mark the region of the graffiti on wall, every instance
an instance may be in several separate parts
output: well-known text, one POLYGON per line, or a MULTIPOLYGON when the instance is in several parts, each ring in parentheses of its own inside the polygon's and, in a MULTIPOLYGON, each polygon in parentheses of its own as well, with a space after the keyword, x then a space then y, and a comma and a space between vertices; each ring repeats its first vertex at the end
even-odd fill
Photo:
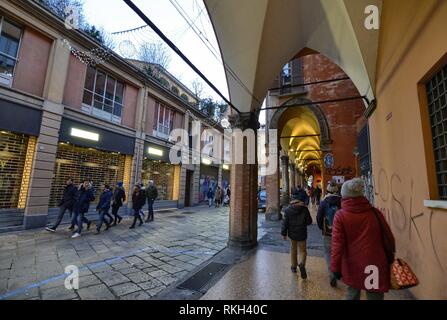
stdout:
MULTIPOLYGON (((440 216, 446 214, 440 211, 435 211, 426 207, 421 203, 415 203, 414 182, 413 178, 403 179, 396 173, 389 175, 386 170, 381 169, 377 175, 373 175, 374 197, 379 204, 379 209, 383 212, 391 226, 398 231, 400 236, 397 240, 397 245, 399 249, 399 241, 405 241, 402 235, 407 239, 411 247, 414 247, 413 242, 416 238, 424 250, 431 250, 434 255, 436 262, 444 273, 447 273, 447 256, 441 256, 442 249, 439 244, 434 240, 441 235, 435 233, 435 226, 440 216), (428 239, 421 234, 421 225, 428 225, 428 239)), ((419 264, 426 263, 421 255, 417 255, 414 251, 408 250, 407 257, 416 266, 415 260, 419 260, 419 264)))

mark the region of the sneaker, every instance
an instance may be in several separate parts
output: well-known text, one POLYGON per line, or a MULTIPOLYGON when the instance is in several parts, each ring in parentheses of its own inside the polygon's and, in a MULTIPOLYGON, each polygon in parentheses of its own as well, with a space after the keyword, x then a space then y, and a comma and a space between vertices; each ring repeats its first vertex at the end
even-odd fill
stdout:
POLYGON ((81 234, 76 232, 71 238, 77 238, 81 236, 81 234))
POLYGON ((336 288, 337 286, 337 279, 334 277, 332 277, 330 281, 330 283, 331 287, 336 288))
POLYGON ((295 267, 291 267, 292 274, 293 273, 297 273, 297 268, 295 267))
POLYGON ((107 224, 109 225, 106 225, 105 231, 109 230, 111 226, 111 224, 107 224))
POLYGON ((90 220, 87 224, 87 230, 89 230, 91 226, 91 222, 90 220))
POLYGON ((307 279, 307 273, 304 265, 300 264, 302 265, 299 265, 299 266, 301 277, 303 280, 306 279, 307 279))
MULTIPOLYGON (((123 218, 122 217, 118 217, 118 224, 120 224, 123 218)), ((116 226, 116 223, 115 224, 116 226)))
POLYGON ((70 230, 74 230, 74 226, 71 226, 67 229, 70 230))
POLYGON ((54 232, 52 233, 56 232, 56 229, 50 227, 46 227, 45 230, 50 232, 54 232))
POLYGON ((128 229, 135 229, 135 226, 132 226, 128 229))

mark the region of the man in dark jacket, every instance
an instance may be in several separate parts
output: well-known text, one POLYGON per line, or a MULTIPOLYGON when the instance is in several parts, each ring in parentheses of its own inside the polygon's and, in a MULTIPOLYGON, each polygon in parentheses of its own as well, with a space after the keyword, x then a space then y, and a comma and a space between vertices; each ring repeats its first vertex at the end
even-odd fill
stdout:
POLYGON ((140 211, 143 206, 145 201, 144 196, 144 195, 141 191, 141 186, 137 184, 134 189, 133 193, 132 194, 132 206, 134 213, 134 220, 132 225, 131 225, 130 229, 134 229, 137 221, 138 219, 140 223, 139 226, 143 225, 143 221, 140 214, 140 211))
POLYGON ((146 191, 146 194, 148 206, 148 217, 146 221, 147 222, 154 221, 154 214, 153 207, 154 203, 158 196, 158 191, 153 180, 149 180, 149 185, 146 191))
POLYGON ((312 224, 312 219, 309 211, 302 201, 297 199, 293 199, 290 204, 290 205, 285 211, 284 219, 282 225, 281 234, 285 240, 290 239, 291 243, 291 269, 295 274, 298 266, 300 270, 301 278, 306 280, 307 274, 305 267, 307 255, 307 247, 306 243, 307 237, 307 227, 312 224), (297 260, 298 250, 299 248, 299 265, 297 260))
POLYGON ((55 223, 52 227, 46 227, 46 230, 50 232, 55 232, 58 227, 60 224, 64 216, 67 209, 70 211, 70 216, 72 216, 73 212, 73 207, 76 194, 77 190, 75 186, 73 184, 73 180, 74 179, 70 178, 66 181, 66 185, 64 188, 63 196, 60 202, 59 203, 59 208, 60 208, 59 212, 58 217, 55 223))
POLYGON ((317 215, 317 222, 318 226, 322 231, 323 236, 324 252, 325 257, 329 274, 330 284, 332 287, 336 287, 337 283, 335 276, 330 270, 331 247, 332 239, 332 228, 335 215, 337 211, 341 209, 341 198, 338 194, 338 186, 335 184, 330 184, 327 188, 327 194, 319 205, 317 215))
POLYGON ((124 190, 123 186, 123 182, 118 182, 117 186, 114 191, 113 197, 112 210, 112 214, 114 218, 114 222, 113 222, 112 226, 116 226, 118 222, 118 224, 122 221, 122 217, 118 214, 119 209, 123 206, 123 204, 126 200, 125 190, 124 190))
POLYGON ((99 220, 97 226, 97 230, 96 235, 100 234, 101 228, 103 223, 107 224, 106 225, 106 229, 107 231, 110 227, 111 223, 113 222, 113 218, 109 213, 111 202, 113 195, 112 191, 110 189, 109 185, 105 184, 103 192, 100 197, 100 200, 96 208, 96 209, 99 213, 99 220), (105 216, 106 216, 111 220, 108 222, 106 221, 105 216))
POLYGON ((77 231, 73 234, 72 238, 76 238, 81 236, 83 222, 87 222, 87 229, 89 229, 91 222, 85 217, 85 213, 87 213, 89 209, 90 204, 95 198, 92 187, 89 180, 85 180, 78 190, 76 195, 74 207, 74 214, 72 224, 73 227, 76 222, 77 224, 77 231))
POLYGON ((315 201, 315 203, 317 206, 320 205, 321 196, 322 194, 322 190, 318 184, 314 191, 315 201))

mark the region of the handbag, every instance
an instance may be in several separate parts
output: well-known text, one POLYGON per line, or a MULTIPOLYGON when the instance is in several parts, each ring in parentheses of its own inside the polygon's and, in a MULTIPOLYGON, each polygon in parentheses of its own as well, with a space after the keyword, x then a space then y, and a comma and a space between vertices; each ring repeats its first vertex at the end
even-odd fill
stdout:
POLYGON ((387 259, 387 262, 391 264, 390 271, 390 283, 391 289, 396 290, 401 290, 410 288, 418 285, 419 282, 415 274, 407 263, 402 259, 394 257, 395 253, 395 249, 391 239, 387 237, 382 223, 375 209, 373 207, 373 212, 379 224, 381 230, 382 242, 387 259))

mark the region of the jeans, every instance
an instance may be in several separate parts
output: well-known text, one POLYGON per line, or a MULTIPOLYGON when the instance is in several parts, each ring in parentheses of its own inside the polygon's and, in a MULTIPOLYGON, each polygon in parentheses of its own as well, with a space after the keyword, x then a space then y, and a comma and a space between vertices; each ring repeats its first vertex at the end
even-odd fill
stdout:
POLYGON ((85 213, 83 212, 75 211, 73 216, 72 225, 73 226, 77 225, 77 229, 76 232, 80 234, 82 231, 83 223, 85 223, 89 224, 91 222, 85 217, 85 213))
POLYGON ((103 223, 105 223, 108 227, 113 221, 113 217, 108 213, 108 209, 100 209, 99 214, 99 220, 97 226, 97 231, 100 231, 103 223), (105 217, 107 216, 110 220, 108 223, 105 217))
POLYGON ((137 220, 139 220, 141 226, 142 223, 143 225, 143 221, 140 214, 140 209, 134 209, 134 219, 133 223, 131 227, 135 227, 137 220))
MULTIPOLYGON (((350 287, 348 287, 346 298, 346 300, 360 300, 361 290, 350 287)), ((370 292, 366 291, 366 296, 367 300, 384 300, 384 293, 382 292, 370 292)))
POLYGON ((118 206, 112 206, 112 214, 114 218, 114 224, 116 224, 118 220, 120 220, 123 218, 118 214, 120 207, 118 206))
POLYGON ((335 277, 331 271, 330 269, 331 259, 331 247, 332 237, 330 236, 323 236, 324 254, 330 279, 331 280, 333 280, 335 277))
POLYGON ((208 198, 209 206, 210 208, 212 206, 213 200, 212 198, 208 198))
POLYGON ((156 199, 148 199, 148 216, 147 220, 149 221, 153 221, 154 219, 154 214, 153 207, 155 200, 156 199))
POLYGON ((306 241, 302 241, 290 240, 291 242, 291 252, 290 250, 291 256, 291 267, 296 269, 298 265, 303 265, 305 266, 307 258, 307 246, 306 241))
POLYGON ((52 228, 52 229, 56 230, 62 221, 62 220, 67 209, 70 211, 70 216, 72 216, 73 209, 71 208, 66 204, 62 204, 60 207, 60 208, 57 220, 56 221, 52 228))

